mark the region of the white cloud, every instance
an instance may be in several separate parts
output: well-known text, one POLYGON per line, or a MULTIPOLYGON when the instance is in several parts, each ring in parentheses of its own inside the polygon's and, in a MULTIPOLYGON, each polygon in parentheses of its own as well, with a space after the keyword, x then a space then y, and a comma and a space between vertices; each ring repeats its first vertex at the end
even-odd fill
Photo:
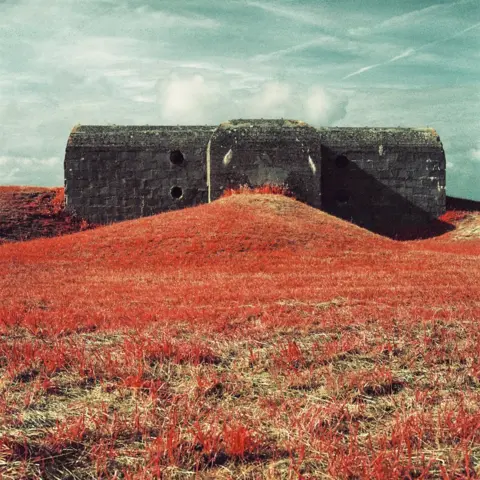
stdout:
POLYGON ((334 124, 344 118, 347 112, 347 107, 349 100, 347 96, 343 92, 339 94, 340 93, 329 92, 323 88, 319 87, 313 87, 308 94, 306 106, 306 117, 309 122, 316 126, 326 126, 334 124))
POLYGON ((290 86, 284 83, 278 82, 268 82, 262 86, 261 90, 249 99, 247 107, 253 117, 259 116, 278 117, 288 116, 288 111, 291 110, 292 92, 290 86))
POLYGON ((453 170, 455 170, 455 164, 449 161, 446 162, 446 167, 449 172, 453 170))
POLYGON ((165 82, 160 82, 158 87, 159 93, 159 103, 161 110, 161 117, 169 123, 182 123, 186 124, 195 123, 204 123, 210 116, 208 111, 211 106, 219 103, 220 85, 216 83, 207 83, 202 75, 196 74, 187 78, 174 74, 165 82))
POLYGON ((345 117, 348 98, 344 93, 336 93, 321 86, 313 86, 305 90, 299 85, 289 85, 278 82, 271 82, 262 86, 261 90, 250 98, 245 104, 246 108, 251 114, 246 113, 245 116, 250 116, 268 118, 285 118, 300 119, 315 126, 326 126, 331 125, 345 117))
POLYGON ((57 157, 38 158, 30 157, 0 156, 0 185, 38 185, 57 186, 63 184, 63 172, 58 172, 58 165, 61 159, 57 157))
POLYGON ((166 123, 201 124, 214 124, 234 118, 286 118, 301 119, 316 125, 328 125, 341 119, 346 114, 347 96, 327 90, 319 86, 314 86, 305 91, 299 84, 276 81, 272 82, 263 82, 254 92, 246 89, 234 92, 229 85, 215 80, 208 80, 200 74, 194 74, 190 76, 172 74, 167 81, 159 82, 158 88, 158 101, 160 118, 166 123))
POLYGON ((472 159, 472 160, 476 162, 480 162, 480 146, 476 148, 470 150, 470 156, 472 159))

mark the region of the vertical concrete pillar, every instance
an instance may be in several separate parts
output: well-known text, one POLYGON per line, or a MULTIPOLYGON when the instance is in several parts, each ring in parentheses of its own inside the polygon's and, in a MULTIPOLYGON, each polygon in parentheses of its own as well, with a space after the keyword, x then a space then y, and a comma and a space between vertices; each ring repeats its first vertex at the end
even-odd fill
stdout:
POLYGON ((261 186, 265 184, 283 185, 293 192, 298 199, 318 208, 321 206, 320 180, 321 176, 321 152, 320 137, 314 128, 301 121, 283 120, 234 120, 221 124, 212 134, 207 149, 207 181, 210 201, 219 197, 226 188, 247 185, 251 187, 261 186))

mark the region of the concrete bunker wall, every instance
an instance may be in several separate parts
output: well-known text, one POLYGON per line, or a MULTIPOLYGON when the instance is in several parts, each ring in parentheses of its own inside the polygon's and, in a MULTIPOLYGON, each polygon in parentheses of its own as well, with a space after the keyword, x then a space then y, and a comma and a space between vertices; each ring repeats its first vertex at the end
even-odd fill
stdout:
POLYGON ((285 185, 299 200, 319 208, 321 207, 320 175, 321 161, 321 151, 320 138, 315 129, 302 122, 287 120, 233 120, 222 124, 212 134, 207 150, 207 179, 209 190, 209 199, 213 200, 219 197, 225 189, 240 185, 259 186, 266 184, 285 185))
POLYGON ((155 214, 160 212, 178 209, 206 202, 207 196, 205 162, 206 147, 214 127, 198 126, 182 127, 142 126, 80 126, 73 129, 68 141, 65 158, 65 183, 68 208, 89 221, 96 223, 105 223, 155 214))
POLYGON ((391 234, 393 230, 423 223, 444 213, 446 200, 445 187, 445 155, 438 134, 432 129, 394 128, 319 128, 322 146, 322 208, 328 212, 351 221, 382 234, 391 234))
POLYGON ((256 186, 266 183, 286 184, 299 200, 380 233, 389 235, 399 228, 423 223, 445 212, 445 156, 439 137, 433 129, 343 128, 313 128, 302 122, 283 120, 234 120, 217 126, 79 126, 73 129, 68 141, 65 158, 65 183, 68 208, 93 223, 105 223, 140 217, 200 204, 218 198, 225 188, 245 184, 256 186))

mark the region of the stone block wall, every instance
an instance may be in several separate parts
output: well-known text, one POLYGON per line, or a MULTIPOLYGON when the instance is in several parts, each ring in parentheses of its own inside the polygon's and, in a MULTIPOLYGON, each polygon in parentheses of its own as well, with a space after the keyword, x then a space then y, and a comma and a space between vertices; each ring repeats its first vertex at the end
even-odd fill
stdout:
POLYGON ((394 230, 411 225, 417 225, 438 217, 445 211, 445 169, 446 165, 444 151, 437 133, 432 129, 332 128, 318 129, 321 137, 322 149, 322 208, 330 213, 380 233, 389 234, 394 230))
POLYGON ((284 185, 293 193, 296 198, 318 208, 321 207, 320 177, 321 173, 321 148, 319 136, 315 129, 302 122, 287 120, 234 120, 220 125, 212 135, 207 150, 207 180, 209 188, 209 198, 213 200, 219 197, 225 189, 243 185, 254 187, 266 184, 284 185))
POLYGON ((207 144, 214 127, 158 127, 80 126, 72 131, 66 148, 65 165, 65 181, 67 205, 70 210, 94 223, 105 223, 151 215, 164 211, 173 210, 207 202, 205 157, 207 144))

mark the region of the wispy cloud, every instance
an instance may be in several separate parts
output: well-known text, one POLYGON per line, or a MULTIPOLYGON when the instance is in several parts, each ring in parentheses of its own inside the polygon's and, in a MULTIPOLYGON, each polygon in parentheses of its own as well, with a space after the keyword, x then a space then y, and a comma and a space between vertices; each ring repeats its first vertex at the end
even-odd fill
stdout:
POLYGON ((479 27, 480 26, 480 22, 477 23, 472 25, 464 29, 459 32, 444 39, 438 40, 440 41, 432 42, 432 44, 442 43, 441 42, 455 38, 469 31, 479 27))
POLYGON ((49 186, 57 186, 63 184, 63 173, 57 169, 59 163, 62 159, 58 157, 39 158, 35 157, 30 157, 0 156, 0 173, 2 174, 0 184, 7 185, 13 185, 17 184, 28 185, 37 185, 41 184, 49 186))
POLYGON ((363 67, 343 77, 342 80, 344 80, 361 74, 372 69, 380 67, 410 56, 420 51, 430 47, 447 41, 460 36, 469 31, 479 27, 480 26, 480 22, 479 22, 464 29, 454 34, 444 38, 435 41, 429 42, 425 44, 415 48, 410 48, 406 50, 400 54, 393 57, 383 62, 363 67))
POLYGON ((326 27, 333 25, 333 20, 326 13, 324 9, 317 4, 314 10, 310 9, 303 9, 297 6, 291 8, 281 4, 280 2, 274 3, 268 3, 251 0, 247 0, 245 3, 249 6, 258 8, 277 16, 286 18, 293 21, 315 26, 326 27), (321 8, 323 15, 319 12, 321 8))
POLYGON ((410 27, 417 22, 430 20, 432 16, 438 16, 439 13, 445 14, 448 10, 460 5, 469 3, 477 0, 462 0, 454 2, 430 5, 430 6, 414 10, 398 15, 393 16, 367 27, 356 27, 349 30, 349 33, 353 35, 364 35, 372 32, 372 31, 385 29, 390 31, 399 28, 410 27))
POLYGON ((158 25, 160 25, 164 28, 177 28, 182 27, 186 28, 209 29, 215 29, 221 26, 221 22, 217 19, 204 16, 194 16, 175 14, 159 10, 155 10, 146 5, 144 5, 137 8, 133 11, 133 15, 144 21, 147 17, 149 23, 155 22, 158 25))
POLYGON ((279 58, 289 54, 303 51, 311 47, 317 46, 321 46, 332 45, 338 44, 339 39, 335 37, 327 35, 323 35, 316 38, 287 48, 281 49, 265 54, 260 54, 256 55, 251 59, 254 61, 264 61, 276 58, 279 58))
POLYGON ((383 21, 373 28, 392 28, 402 26, 409 25, 419 19, 429 15, 438 13, 439 10, 451 8, 455 4, 435 4, 424 8, 418 9, 399 15, 391 17, 383 21))
POLYGON ((480 144, 478 147, 470 150, 470 154, 472 159, 476 162, 480 164, 480 144))
MULTIPOLYGON (((317 49, 317 54, 326 53, 332 53, 354 55, 370 55, 389 54, 397 45, 394 43, 384 42, 381 44, 374 43, 363 40, 358 40, 340 36, 328 35, 315 35, 315 37, 303 42, 292 45, 288 47, 272 51, 267 53, 258 54, 249 59, 255 62, 267 62, 271 60, 277 60, 287 56, 293 59, 299 58, 301 53, 313 49, 317 49)), ((325 68, 325 60, 319 58, 325 68)), ((332 68, 334 64, 327 67, 332 68)))

